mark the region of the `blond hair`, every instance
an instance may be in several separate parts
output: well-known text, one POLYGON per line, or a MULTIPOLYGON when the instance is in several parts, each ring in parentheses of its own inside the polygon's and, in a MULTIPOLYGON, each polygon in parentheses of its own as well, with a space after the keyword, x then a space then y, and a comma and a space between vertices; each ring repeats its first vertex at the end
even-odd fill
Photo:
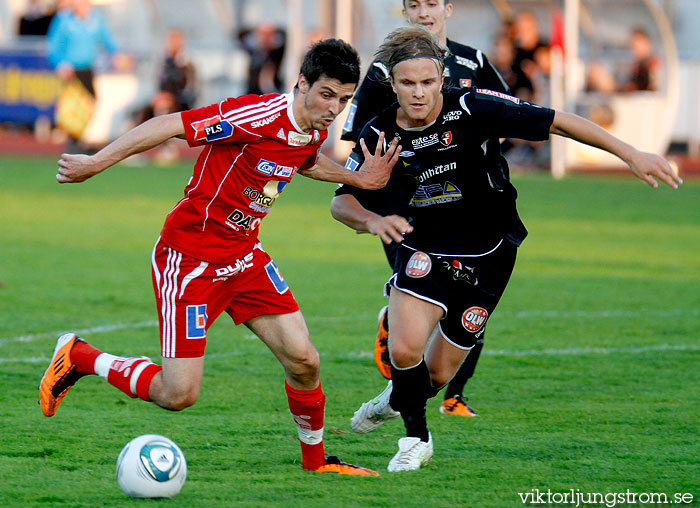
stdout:
POLYGON ((436 36, 423 26, 413 25, 396 29, 389 33, 375 53, 375 59, 386 67, 390 75, 397 64, 405 60, 415 58, 430 58, 435 60, 441 74, 445 66, 445 59, 450 51, 438 41, 436 36))

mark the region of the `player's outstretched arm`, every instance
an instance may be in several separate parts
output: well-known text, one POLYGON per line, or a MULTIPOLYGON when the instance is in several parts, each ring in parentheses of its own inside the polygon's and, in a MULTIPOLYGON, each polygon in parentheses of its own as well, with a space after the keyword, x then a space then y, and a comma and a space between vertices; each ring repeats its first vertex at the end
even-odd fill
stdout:
POLYGON ((320 156, 313 167, 298 172, 304 176, 318 180, 340 183, 362 189, 375 190, 384 187, 389 179, 393 167, 398 161, 401 148, 396 137, 388 146, 386 152, 382 155, 382 148, 384 141, 384 133, 381 132, 373 155, 369 152, 363 139, 360 140, 365 159, 359 169, 355 171, 351 171, 324 156, 320 156))
POLYGON ((356 197, 350 194, 342 194, 334 197, 331 203, 331 215, 338 221, 359 232, 368 232, 381 238, 384 243, 389 244, 393 241, 400 243, 403 239, 403 234, 411 232, 413 228, 404 217, 397 215, 382 216, 363 207, 356 197))
POLYGON ((657 179, 662 181, 674 189, 684 182, 671 167, 668 161, 655 154, 642 152, 617 138, 602 128, 590 121, 574 114, 556 111, 550 133, 570 138, 589 145, 599 148, 615 155, 625 162, 636 176, 654 188, 658 187, 657 179))
POLYGON ((152 118, 127 132, 95 154, 91 156, 80 154, 62 154, 58 164, 58 171, 55 177, 59 183, 74 183, 81 182, 103 171, 111 166, 132 155, 146 151, 173 137, 179 137, 185 134, 184 127, 179 112, 152 118))

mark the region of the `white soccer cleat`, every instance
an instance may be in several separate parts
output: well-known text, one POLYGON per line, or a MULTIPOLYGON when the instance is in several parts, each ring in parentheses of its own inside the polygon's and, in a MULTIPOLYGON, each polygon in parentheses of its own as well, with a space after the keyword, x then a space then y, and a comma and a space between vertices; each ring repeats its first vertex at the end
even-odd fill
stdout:
POLYGON ((361 433, 367 433, 375 429, 388 420, 398 418, 400 413, 393 410, 389 404, 389 400, 392 392, 392 381, 390 380, 385 390, 376 397, 365 403, 355 412, 351 420, 351 427, 354 432, 361 433))
POLYGON ((425 465, 430 461, 433 455, 433 443, 431 434, 429 434, 429 441, 425 442, 416 437, 408 437, 400 438, 398 442, 399 449, 395 456, 391 459, 387 468, 388 472, 395 472, 416 470, 425 465))

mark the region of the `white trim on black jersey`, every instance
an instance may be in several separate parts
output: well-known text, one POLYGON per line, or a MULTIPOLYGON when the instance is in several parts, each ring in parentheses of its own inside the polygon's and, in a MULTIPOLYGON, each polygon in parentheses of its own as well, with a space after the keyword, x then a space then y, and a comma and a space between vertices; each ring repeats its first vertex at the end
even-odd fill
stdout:
POLYGON ((478 254, 466 254, 444 253, 438 253, 417 249, 406 244, 405 242, 401 245, 407 248, 416 252, 426 252, 431 255, 435 256, 454 257, 467 257, 471 258, 476 257, 482 257, 491 254, 497 250, 503 243, 503 238, 493 248, 486 252, 478 254))

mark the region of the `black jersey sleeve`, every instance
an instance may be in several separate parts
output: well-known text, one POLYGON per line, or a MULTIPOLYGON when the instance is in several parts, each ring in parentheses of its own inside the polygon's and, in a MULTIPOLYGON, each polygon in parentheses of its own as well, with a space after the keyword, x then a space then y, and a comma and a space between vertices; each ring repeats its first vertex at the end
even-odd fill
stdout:
POLYGON ((523 139, 533 141, 541 141, 549 139, 549 132, 554 116, 554 110, 538 106, 509 95, 497 91, 486 89, 473 89, 461 96, 460 101, 467 112, 474 117, 480 128, 481 133, 485 138, 498 137, 506 137, 523 139))
POLYGON ((357 91, 353 100, 340 138, 347 141, 358 141, 362 130, 366 123, 386 107, 396 101, 396 96, 388 82, 386 69, 380 64, 374 62, 371 66, 357 91))
MULTIPOLYGON (((364 125, 357 138, 357 142, 353 150, 350 154, 345 164, 345 168, 351 171, 357 171, 364 161, 364 155, 358 139, 364 139, 367 147, 372 152, 378 140, 378 133, 368 125, 364 125)), ((353 195, 360 203, 365 208, 378 214, 380 207, 378 201, 377 191, 372 191, 364 189, 360 189, 349 185, 340 184, 335 192, 336 196, 348 194, 353 195)))

